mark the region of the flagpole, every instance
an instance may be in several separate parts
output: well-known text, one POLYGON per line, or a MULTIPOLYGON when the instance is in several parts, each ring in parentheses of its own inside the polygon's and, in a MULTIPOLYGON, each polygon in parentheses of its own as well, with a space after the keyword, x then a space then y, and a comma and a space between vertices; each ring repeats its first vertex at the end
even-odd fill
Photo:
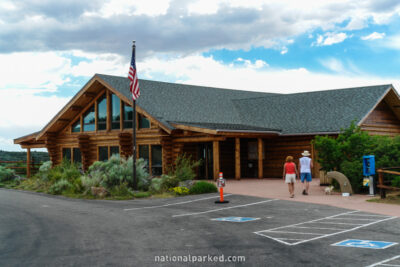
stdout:
MULTIPOLYGON (((133 114, 132 118, 133 136, 133 189, 136 190, 137 190, 137 186, 136 167, 136 100, 133 99, 133 114)), ((133 55, 135 55, 135 50, 136 46, 135 45, 135 41, 133 41, 132 50, 133 48, 133 55)))

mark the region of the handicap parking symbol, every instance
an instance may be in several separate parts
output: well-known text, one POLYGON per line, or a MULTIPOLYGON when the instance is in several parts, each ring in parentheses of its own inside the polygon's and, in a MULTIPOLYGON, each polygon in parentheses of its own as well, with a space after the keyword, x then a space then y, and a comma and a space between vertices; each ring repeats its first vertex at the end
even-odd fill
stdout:
POLYGON ((243 217, 224 217, 220 218, 215 218, 210 220, 220 221, 237 222, 245 222, 252 221, 260 219, 260 218, 243 217))
POLYGON ((366 240, 364 240, 349 239, 333 244, 332 245, 332 246, 336 246, 353 247, 361 248, 378 249, 385 249, 392 246, 399 244, 395 242, 376 241, 366 240))

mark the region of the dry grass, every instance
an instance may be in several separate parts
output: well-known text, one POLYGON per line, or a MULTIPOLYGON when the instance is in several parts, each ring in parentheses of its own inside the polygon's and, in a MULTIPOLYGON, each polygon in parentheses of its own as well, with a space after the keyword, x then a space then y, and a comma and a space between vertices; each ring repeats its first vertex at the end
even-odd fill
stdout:
POLYGON ((388 204, 391 204, 400 205, 400 194, 397 190, 397 192, 393 192, 389 193, 386 194, 386 198, 384 199, 379 198, 381 197, 371 199, 366 201, 372 202, 388 204))

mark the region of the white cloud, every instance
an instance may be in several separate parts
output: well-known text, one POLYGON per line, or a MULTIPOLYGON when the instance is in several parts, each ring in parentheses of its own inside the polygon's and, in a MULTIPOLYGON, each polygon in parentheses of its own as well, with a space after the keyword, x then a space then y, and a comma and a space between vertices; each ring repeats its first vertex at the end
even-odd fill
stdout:
POLYGON ((256 68, 257 63, 252 63, 245 59, 237 59, 237 61, 248 62, 243 65, 238 65, 234 64, 226 65, 213 59, 212 57, 203 57, 199 55, 187 56, 189 57, 164 60, 156 58, 147 59, 141 63, 140 70, 138 67, 138 72, 141 78, 162 77, 168 77, 169 81, 181 83, 225 88, 267 92, 286 93, 291 93, 362 86, 370 85, 394 83, 400 82, 398 79, 384 79, 368 75, 357 75, 344 72, 343 64, 340 61, 333 59, 327 61, 327 66, 339 73, 337 74, 325 74, 312 72, 304 68, 290 69, 256 68))
POLYGON ((320 60, 320 63, 325 67, 332 71, 340 73, 344 73, 345 71, 345 69, 342 62, 339 60, 335 58, 330 58, 328 59, 320 60))
POLYGON ((385 33, 382 33, 374 32, 369 35, 361 37, 362 40, 370 40, 383 39, 385 37, 385 33))
POLYGON ((342 32, 340 33, 339 33, 328 32, 323 35, 318 35, 317 41, 316 44, 320 46, 324 46, 331 45, 343 42, 343 41, 349 37, 347 34, 342 32))
POLYGON ((283 55, 287 53, 288 52, 288 48, 287 47, 283 47, 280 53, 283 55))

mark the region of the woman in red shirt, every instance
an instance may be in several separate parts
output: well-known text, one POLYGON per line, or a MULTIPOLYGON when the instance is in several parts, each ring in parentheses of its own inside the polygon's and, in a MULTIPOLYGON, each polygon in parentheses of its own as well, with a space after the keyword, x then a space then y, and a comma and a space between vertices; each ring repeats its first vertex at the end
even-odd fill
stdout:
POLYGON ((298 172, 296 166, 296 165, 293 161, 293 157, 291 156, 287 156, 285 161, 287 162, 284 164, 283 173, 283 178, 288 185, 290 196, 292 199, 294 196, 294 184, 296 181, 296 177, 298 177, 298 172))

